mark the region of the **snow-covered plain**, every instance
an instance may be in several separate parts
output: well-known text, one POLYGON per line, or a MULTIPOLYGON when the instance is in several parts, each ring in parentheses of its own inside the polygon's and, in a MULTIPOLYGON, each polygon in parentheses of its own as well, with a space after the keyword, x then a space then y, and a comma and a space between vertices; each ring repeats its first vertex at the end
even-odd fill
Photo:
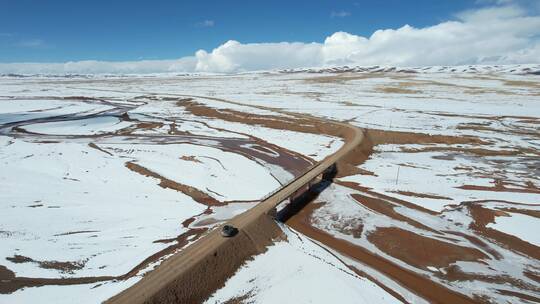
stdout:
POLYGON ((360 304, 379 303, 399 303, 401 302, 374 283, 358 275, 352 271, 339 259, 309 239, 291 230, 285 226, 283 229, 287 238, 286 241, 277 242, 268 248, 267 252, 257 256, 240 268, 234 276, 227 282, 225 286, 209 298, 205 303, 223 303, 236 299, 248 303, 356 303, 360 304), (307 290, 311 292, 298 292, 307 290))
MULTIPOLYGON (((2 220, 0 224, 0 264, 17 277, 64 280, 61 286, 51 283, 23 286, 0 296, 0 302, 27 303, 39 298, 46 302, 71 303, 81 295, 89 304, 102 301, 134 283, 168 255, 181 248, 175 246, 191 228, 186 220, 193 222, 193 226, 210 228, 253 206, 256 201, 294 177, 287 167, 279 163, 278 157, 294 157, 305 154, 318 161, 339 148, 341 142, 339 138, 252 126, 244 128, 241 124, 191 115, 177 105, 175 100, 152 96, 141 98, 139 93, 117 93, 57 86, 52 79, 39 79, 33 84, 2 79, 0 106, 0 195, 2 220)), ((186 240, 193 241, 195 234, 186 240)))
MULTIPOLYGON (((459 293, 490 298, 494 302, 525 302, 516 293, 539 298, 540 290, 532 277, 539 274, 537 228, 539 221, 536 209, 540 203, 538 158, 540 145, 540 82, 537 65, 504 67, 436 67, 425 69, 393 69, 389 68, 314 70, 228 75, 167 75, 77 78, 51 77, 0 77, 0 209, 0 263, 19 277, 46 278, 81 278, 123 275, 137 267, 135 275, 117 280, 108 279, 91 284, 53 285, 21 288, 10 294, 0 294, 0 303, 27 303, 39 297, 45 302, 68 303, 79 293, 90 303, 104 300, 134 283, 144 273, 180 247, 168 252, 182 234, 198 227, 208 228, 253 206, 256 201, 295 176, 293 170, 277 161, 278 155, 292 163, 300 154, 316 162, 340 148, 342 140, 328 136, 281 129, 246 122, 228 121, 226 117, 197 116, 178 101, 190 97, 200 105, 220 111, 232 110, 256 117, 289 117, 278 110, 347 122, 373 131, 377 141, 367 161, 357 166, 361 171, 339 179, 321 194, 309 220, 313 228, 377 254, 390 261, 459 293), (470 260, 456 254, 455 260, 409 261, 372 240, 380 228, 398 228, 426 238, 443 242, 442 246, 460 246, 481 252, 482 259, 470 260), (200 191, 202 196, 225 205, 203 205, 201 198, 184 194, 185 186, 200 191), (526 244, 509 242, 489 229, 521 239, 526 244), (70 262, 68 268, 43 267, 53 262, 70 262), (160 251, 155 261, 139 264, 160 251), (127 162, 138 165, 137 170, 128 168, 127 162), (456 272, 464 277, 444 277, 456 272)), ((324 250, 307 238, 284 228, 289 241, 279 242, 247 264, 207 301, 211 303, 237 298, 259 303, 275 300, 312 300, 316 303, 352 299, 372 303, 385 303, 397 300, 368 279, 352 272, 348 266, 353 265, 411 302, 423 301, 394 279, 324 243, 324 250), (335 284, 341 288, 338 294, 323 292, 335 284), (278 298, 293 289, 293 297, 278 298), (286 263, 287 267, 270 267, 286 263)), ((414 246, 402 247, 401 252, 414 252, 414 246)))

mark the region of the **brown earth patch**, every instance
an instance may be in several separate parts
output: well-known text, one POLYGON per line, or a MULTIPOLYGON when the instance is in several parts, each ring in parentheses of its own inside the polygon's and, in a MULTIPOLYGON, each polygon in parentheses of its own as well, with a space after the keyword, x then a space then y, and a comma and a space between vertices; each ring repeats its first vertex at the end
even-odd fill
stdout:
POLYGON ((211 207, 207 207, 202 213, 195 216, 187 219, 182 222, 182 226, 185 228, 188 228, 192 223, 196 221, 199 216, 205 215, 209 215, 213 213, 213 211, 211 207))
MULTIPOLYGON (((510 150, 493 150, 481 148, 464 148, 445 146, 447 147, 426 147, 418 148, 402 147, 399 151, 407 153, 430 152, 453 152, 473 154, 481 156, 514 156, 526 154, 538 154, 538 152, 533 149, 519 148, 514 149, 510 150)), ((450 160, 454 158, 450 156, 450 160)))
POLYGON ((109 155, 109 156, 113 156, 114 155, 109 152, 101 148, 94 143, 89 143, 88 146, 92 148, 102 152, 109 155))
POLYGON ((534 124, 540 124, 540 119, 535 118, 531 117, 531 118, 524 119, 524 118, 518 120, 517 122, 521 123, 534 124))
POLYGON ((495 208, 497 209, 506 212, 515 213, 519 213, 525 215, 526 215, 540 219, 540 210, 528 210, 515 208, 511 207, 513 208, 495 208))
POLYGON ((201 163, 202 162, 198 160, 196 156, 183 156, 179 158, 181 159, 181 160, 193 162, 197 163, 201 163))
POLYGON ((540 273, 536 272, 534 272, 531 270, 527 270, 526 272, 525 270, 523 274, 530 279, 531 279, 539 283, 540 285, 540 273))
POLYGON ((83 230, 81 231, 72 231, 58 234, 52 235, 55 236, 62 236, 75 234, 90 233, 100 232, 96 230, 83 230))
POLYGON ((446 230, 445 233, 452 234, 463 237, 469 241, 473 244, 487 252, 495 259, 500 261, 503 257, 500 253, 493 249, 485 242, 479 238, 475 236, 466 234, 461 232, 453 231, 446 230))
POLYGON ((325 76, 312 77, 304 79, 305 82, 310 83, 317 83, 321 84, 330 83, 336 83, 340 84, 344 83, 348 81, 357 80, 377 78, 387 78, 388 76, 387 74, 383 73, 371 72, 373 73, 344 73, 325 76))
MULTIPOLYGON (((11 279, 15 277, 15 273, 8 269, 4 266, 0 265, 0 281, 11 279)), ((2 293, 1 290, 0 293, 2 293)))
POLYGON ((470 225, 470 228, 480 235, 485 237, 512 251, 526 255, 535 259, 540 260, 540 248, 521 239, 515 236, 507 234, 492 228, 486 227, 489 223, 495 223, 495 216, 507 216, 508 214, 499 210, 494 210, 482 207, 480 204, 473 202, 466 202, 465 204, 474 220, 470 225))
MULTIPOLYGON (((160 251, 150 256, 130 270, 128 273, 118 276, 81 277, 75 278, 39 278, 17 277, 14 272, 4 266, 0 265, 0 294, 8 294, 16 291, 22 288, 29 287, 36 287, 50 285, 71 285, 88 284, 114 280, 125 280, 135 275, 149 264, 158 260, 164 256, 171 254, 184 247, 191 241, 194 241, 201 237, 207 230, 205 227, 201 229, 191 229, 175 238, 171 239, 155 241, 164 243, 175 242, 175 243, 160 251)), ((45 263, 45 268, 49 267, 55 269, 58 267, 65 267, 64 262, 48 261, 43 262, 37 261, 39 263, 45 263)), ((13 259, 22 263, 29 262, 36 262, 30 258, 22 256, 14 256, 13 259)))
POLYGON ((426 198, 442 200, 453 200, 452 198, 441 196, 436 195, 432 194, 420 193, 408 191, 403 191, 399 190, 401 191, 393 191, 391 192, 407 196, 422 198, 426 198))
POLYGON ((157 129, 163 127, 164 124, 160 122, 139 122, 141 123, 137 123, 135 126, 136 129, 157 129))
POLYGON ((350 196, 360 204, 376 212, 380 213, 396 220, 405 222, 417 228, 421 229, 435 233, 439 233, 439 232, 412 219, 408 217, 402 215, 394 210, 395 205, 389 202, 379 198, 375 198, 355 193, 350 196))
POLYGON ((383 86, 385 87, 380 87, 376 89, 376 91, 384 93, 397 94, 417 94, 423 92, 419 90, 417 90, 409 89, 401 87, 393 87, 383 86))
POLYGON ((427 266, 445 267, 457 261, 470 261, 481 262, 482 259, 488 259, 490 258, 478 250, 453 244, 422 236, 412 232, 398 228, 392 227, 379 227, 368 235, 368 240, 381 250, 386 253, 410 265, 420 268, 427 268, 427 266))
POLYGON ((49 261, 40 261, 38 263, 41 268, 48 269, 52 269, 61 271, 63 273, 74 273, 74 271, 79 270, 83 268, 85 264, 86 263, 81 261, 73 262, 49 261))
POLYGON ((338 184, 367 194, 372 197, 378 198, 393 204, 400 205, 428 214, 433 215, 439 215, 439 213, 416 204, 396 198, 379 193, 372 191, 372 189, 359 185, 358 183, 352 182, 334 181, 338 184))
POLYGON ((106 281, 114 279, 114 277, 97 277, 75 278, 47 279, 49 278, 38 278, 16 277, 15 273, 5 267, 0 265, 0 294, 9 294, 26 287, 35 287, 47 285, 66 285, 89 284, 99 282, 106 281))
POLYGON ((57 270, 63 273, 68 273, 73 274, 77 270, 79 270, 83 268, 86 262, 84 261, 65 262, 59 261, 38 261, 31 258, 20 255, 15 255, 12 257, 6 257, 6 259, 14 263, 36 263, 40 268, 47 269, 52 269, 57 270))
POLYGON ((521 290, 528 290, 536 292, 540 291, 540 289, 536 286, 518 279, 513 278, 505 274, 499 275, 491 275, 479 274, 468 272, 464 272, 461 267, 455 264, 445 268, 445 274, 438 273, 437 276, 445 279, 449 281, 478 281, 485 282, 493 284, 506 285, 510 285, 517 288, 521 290))
POLYGON ((537 297, 522 293, 514 291, 499 289, 498 288, 498 292, 503 295, 511 296, 519 298, 522 300, 529 302, 531 302, 540 303, 540 297, 537 297))
MULTIPOLYGON (((176 104, 184 109, 188 112, 199 117, 205 117, 211 119, 218 119, 230 122, 236 122, 251 125, 257 125, 268 128, 282 130, 287 130, 299 132, 317 134, 325 134, 338 137, 343 137, 343 129, 333 124, 320 123, 320 120, 305 115, 287 114, 278 115, 281 111, 260 106, 251 106, 251 107, 264 110, 275 111, 276 115, 261 115, 237 111, 229 109, 220 109, 209 107, 190 98, 178 100, 176 104)), ((231 151, 235 153, 243 155, 251 159, 255 157, 272 164, 276 164, 286 169, 294 175, 298 176, 315 163, 312 159, 306 156, 269 143, 251 135, 239 132, 233 132, 247 137, 254 141, 255 145, 251 145, 247 147, 231 139, 221 141, 223 151, 231 151), (269 155, 271 148, 274 153, 279 152, 277 156, 269 155)), ((205 97, 200 97, 216 101, 245 106, 243 104, 217 98, 205 97)), ((214 128, 215 129, 229 132, 231 131, 214 128)))
POLYGON ((193 198, 197 202, 207 206, 218 206, 225 205, 226 203, 218 201, 204 192, 197 189, 193 187, 178 183, 174 181, 168 179, 133 162, 128 162, 124 165, 132 171, 148 177, 152 177, 160 180, 159 186, 163 188, 167 188, 175 190, 183 193, 193 198))
POLYGON ((352 258, 373 268, 399 283, 406 288, 412 291, 432 303, 451 303, 455 304, 464 303, 477 303, 473 299, 448 289, 430 280, 430 279, 403 268, 361 247, 352 244, 346 241, 336 238, 329 234, 310 225, 309 220, 310 216, 314 208, 308 205, 286 221, 286 224, 301 233, 324 244, 326 246, 352 258))
MULTIPOLYGON (((222 109, 212 108, 192 100, 184 100, 177 102, 177 105, 185 108, 185 110, 196 116, 202 117, 215 118, 231 122, 237 122, 250 125, 258 125, 273 129, 294 131, 304 133, 319 134, 324 134, 336 137, 344 138, 347 136, 343 133, 348 131, 335 124, 330 124, 305 114, 286 113, 277 109, 268 108, 263 106, 250 106, 254 108, 275 112, 275 115, 261 115, 243 112, 230 109, 222 109)), ((217 98, 204 97, 211 100, 246 106, 243 104, 217 98)))
MULTIPOLYGON (((456 129, 461 130, 487 131, 497 133, 501 133, 502 131, 500 128, 490 127, 489 124, 469 123, 463 123, 456 126, 456 129)), ((514 134, 520 136, 528 136, 539 137, 538 132, 532 131, 526 129, 518 128, 513 127, 503 131, 506 133, 514 134)))
POLYGON ((504 80, 504 84, 508 86, 515 86, 529 88, 536 89, 540 89, 540 82, 529 81, 515 80, 504 80))
POLYGON ((222 303, 225 304, 243 304, 252 303, 249 299, 254 296, 253 295, 254 291, 252 290, 251 290, 243 295, 234 297, 229 299, 222 303))
POLYGON ((458 188, 468 190, 484 191, 503 192, 528 193, 536 194, 540 194, 540 189, 527 187, 528 188, 512 188, 506 187, 504 182, 496 181, 495 181, 493 186, 467 185, 463 185, 455 188, 458 188))
POLYGON ((439 144, 447 144, 451 145, 458 144, 485 145, 491 144, 479 138, 468 136, 466 136, 433 135, 429 134, 398 131, 393 131, 373 129, 369 129, 367 132, 373 144, 373 145, 388 144, 398 144, 402 145, 409 144, 426 144, 430 143, 439 144))

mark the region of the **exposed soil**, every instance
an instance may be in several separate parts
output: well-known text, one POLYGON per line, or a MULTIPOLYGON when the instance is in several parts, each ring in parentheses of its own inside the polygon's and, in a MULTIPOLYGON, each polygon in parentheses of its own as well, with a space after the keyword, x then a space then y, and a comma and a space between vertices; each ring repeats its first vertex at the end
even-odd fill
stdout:
POLYGON ((508 207, 506 208, 495 208, 497 209, 506 212, 515 213, 519 213, 525 215, 526 215, 540 219, 540 210, 534 210, 520 209, 513 207, 508 207))
MULTIPOLYGON (((267 245, 271 243, 272 239, 283 233, 268 214, 277 204, 318 175, 342 155, 350 151, 351 144, 361 141, 363 135, 355 128, 343 128, 338 124, 326 123, 319 126, 311 131, 328 130, 352 142, 347 146, 313 169, 307 171, 296 180, 278 191, 250 210, 230 220, 231 224, 238 228, 239 232, 237 236, 224 240, 217 231, 212 232, 206 237, 192 246, 165 261, 154 271, 130 288, 110 299, 111 303, 131 303, 136 300, 152 303, 175 303, 179 301, 191 302, 203 300, 210 293, 222 286, 235 269, 248 258, 254 254, 265 251, 267 245), (195 254, 200 251, 205 253, 214 252, 214 254, 195 254), (170 268, 179 268, 172 274, 170 268), (208 277, 209 268, 214 275, 208 277)), ((238 117, 249 120, 249 115, 228 110, 222 111, 195 106, 196 111, 205 110, 198 116, 204 116, 208 111, 212 114, 227 112, 227 119, 234 119, 238 117)), ((260 123, 269 124, 275 123, 258 117, 260 123)), ((300 116, 299 120, 312 120, 300 116)))
POLYGON ((536 188, 515 188, 505 187, 503 183, 495 183, 494 186, 488 187, 490 186, 468 185, 463 185, 456 188, 458 188, 466 190, 487 191, 502 192, 506 192, 527 193, 540 194, 540 189, 536 188))
POLYGON ((211 232, 194 246, 190 246, 169 258, 133 286, 106 301, 106 303, 201 303, 213 292, 224 286, 227 279, 246 261, 255 255, 265 252, 267 247, 283 233, 270 217, 254 213, 255 217, 252 221, 245 214, 232 220, 240 232, 234 237, 225 239, 216 231, 211 232))
POLYGON ((286 224, 303 234, 320 242, 332 249, 378 270, 398 282, 403 286, 411 290, 432 303, 475 303, 477 302, 467 297, 452 291, 420 275, 405 269, 361 247, 356 246, 346 241, 334 237, 312 226, 308 220, 313 209, 309 204, 297 214, 287 220, 286 224))
POLYGON ((35 287, 47 285, 67 285, 88 284, 112 280, 116 278, 111 276, 95 277, 73 278, 61 278, 57 279, 37 278, 17 277, 14 272, 8 269, 4 266, 0 265, 0 294, 9 294, 26 287, 35 287))
POLYGON ((389 202, 380 198, 376 198, 363 195, 356 193, 351 195, 359 204, 363 205, 372 210, 392 218, 396 220, 405 222, 417 228, 421 229, 435 233, 439 233, 439 232, 397 212, 393 209, 397 206, 389 202))
POLYGON ((395 193, 407 196, 422 198, 426 198, 444 200, 452 200, 452 198, 436 195, 432 194, 420 193, 408 191, 397 191, 393 192, 395 193))
POLYGON ((479 261, 483 259, 488 259, 490 258, 478 250, 449 243, 422 236, 409 231, 393 227, 381 227, 368 234, 368 240, 384 252, 413 266, 420 268, 427 268, 427 266, 434 266, 438 268, 445 267, 457 261, 479 261))
POLYGON ((523 87, 531 89, 539 89, 540 91, 540 83, 535 81, 531 81, 513 80, 504 80, 504 84, 508 86, 516 86, 523 87))
POLYGON ((201 163, 202 162, 198 160, 196 156, 183 156, 179 158, 181 159, 181 160, 193 162, 197 163, 201 163))
MULTIPOLYGON (((501 284, 506 284, 525 290, 536 290, 532 286, 508 276, 493 276, 462 272, 459 268, 451 264, 457 261, 467 261, 485 263, 491 259, 502 259, 502 255, 495 250, 485 241, 476 236, 458 232, 436 230, 399 213, 394 210, 399 205, 423 212, 430 216, 440 216, 440 214, 408 202, 381 194, 355 183, 338 181, 335 183, 360 191, 351 195, 356 201, 369 209, 439 236, 438 239, 422 236, 413 232, 396 228, 380 228, 368 234, 368 240, 382 250, 406 264, 422 269, 432 266, 445 269, 446 275, 442 272, 435 274, 445 280, 454 281, 463 281, 476 280, 501 284), (479 248, 456 245, 461 237, 479 248)), ((293 228, 336 250, 371 266, 389 276, 432 302, 437 302, 424 293, 427 286, 438 285, 429 279, 415 287, 411 286, 411 280, 401 281, 404 269, 381 257, 374 258, 370 252, 357 253, 363 249, 334 237, 312 226, 311 212, 319 205, 311 203, 286 222, 293 228)), ((489 145, 489 143, 473 137, 431 136, 432 135, 376 130, 367 130, 362 153, 357 153, 342 161, 341 166, 347 168, 346 163, 354 167, 365 161, 373 152, 373 147, 379 144, 453 144, 489 145)), ((476 216, 471 212, 476 221, 481 223, 483 233, 477 233, 478 226, 472 232, 501 244, 501 237, 497 233, 483 227, 488 223, 493 221, 495 214, 490 210, 482 216, 476 216)), ((528 255, 538 260, 538 256, 533 254, 533 246, 516 238, 512 239, 504 235, 503 242, 515 244, 520 241, 519 252, 527 251, 528 255)), ((397 192, 412 198, 419 197, 435 199, 452 199, 442 196, 409 192, 397 192)), ((492 302, 487 295, 473 295, 473 299, 467 300, 473 302, 492 302)), ((337 177, 360 173, 352 168, 339 172, 337 177)), ((494 155, 479 147, 473 151, 476 155, 494 155)), ((458 303, 443 297, 438 298, 443 303, 458 303)), ((535 192, 534 185, 528 185, 525 191, 535 192)), ((502 182, 495 187, 507 189, 502 182)), ((455 149, 455 152, 468 152, 469 150, 455 149)), ((502 214, 511 210, 504 209, 497 212, 502 214)), ((516 189, 516 185, 512 184, 512 189, 516 189)), ((540 252, 536 247, 536 255, 540 252)), ((482 212, 477 209, 476 213, 482 212)))
POLYGON ((325 76, 312 77, 304 79, 305 82, 323 84, 327 83, 336 84, 341 84, 349 81, 366 79, 375 78, 385 78, 388 76, 384 73, 379 73, 373 72, 375 73, 347 73, 337 74, 325 76))
POLYGON ((474 281, 483 282, 502 285, 511 286, 519 290, 525 291, 526 290, 534 292, 540 292, 540 288, 537 286, 509 276, 505 274, 496 275, 492 275, 478 274, 471 272, 467 272, 466 267, 460 267, 457 265, 452 265, 444 269, 445 272, 443 276, 440 272, 437 276, 442 277, 444 276, 444 279, 450 281, 474 281))
POLYGON ((422 93, 420 92, 422 91, 418 90, 409 89, 397 86, 398 87, 390 86, 385 86, 377 88, 377 91, 382 93, 399 94, 415 94, 422 93))
POLYGON ((502 259, 503 257, 500 253, 495 250, 487 243, 476 236, 470 235, 460 232, 445 230, 444 233, 460 236, 466 239, 475 245, 491 255, 492 258, 498 260, 502 259))
POLYGON ((6 259, 14 263, 34 263, 38 264, 40 268, 47 269, 52 269, 57 270, 63 273, 67 273, 71 274, 75 271, 84 268, 85 261, 64 262, 58 261, 37 261, 31 258, 20 255, 15 255, 12 257, 7 257, 6 259))
MULTIPOLYGON (((416 204, 403 200, 399 199, 383 194, 375 192, 370 188, 364 187, 354 182, 345 182, 337 180, 336 183, 343 186, 362 192, 368 195, 373 198, 377 198, 392 204, 397 205, 401 205, 406 207, 412 209, 428 214, 433 215, 438 215, 439 213, 416 204)), ((374 210, 378 210, 376 206, 374 210)))
POLYGON ((536 303, 540 303, 540 297, 532 296, 531 295, 517 292, 508 290, 499 289, 498 292, 503 295, 513 296, 521 299, 527 301, 536 303))
POLYGON ((252 303, 252 302, 248 300, 253 296, 253 292, 251 289, 250 291, 244 294, 245 295, 238 296, 231 298, 224 302, 222 303, 225 304, 245 304, 252 303))
MULTIPOLYGON (((463 273, 458 267, 448 266, 457 261, 478 261, 503 258, 488 243, 476 236, 458 232, 436 230, 399 213, 394 209, 399 205, 417 210, 432 216, 440 214, 408 202, 380 194, 354 183, 337 182, 343 185, 362 192, 352 195, 356 201, 371 210, 428 232, 440 235, 449 242, 442 241, 398 228, 379 228, 369 233, 367 238, 381 250, 409 265, 424 269, 429 265, 447 269, 447 280, 477 280, 509 283, 515 286, 522 284, 507 277, 492 277, 463 273), (476 249, 453 244, 451 236, 466 239, 489 254, 489 256, 476 249)), ((319 204, 308 204, 305 208, 287 220, 287 224, 295 229, 337 251, 351 257, 376 269, 433 303, 459 303, 488 302, 489 298, 478 296, 472 299, 450 290, 422 275, 411 271, 365 249, 332 236, 325 232, 313 227, 310 217, 319 204)), ((199 116, 262 126, 275 129, 286 129, 300 132, 341 136, 340 130, 317 119, 304 115, 255 115, 228 109, 213 109, 188 98, 179 99, 171 97, 171 101, 176 101, 190 113, 199 116)), ((339 162, 339 177, 357 174, 376 174, 363 171, 356 167, 370 157, 374 146, 381 144, 422 144, 431 143, 452 145, 456 144, 485 145, 490 143, 474 137, 460 137, 377 130, 368 130, 363 145, 339 162)), ((109 277, 70 279, 49 279, 17 278, 14 273, 4 266, 0 266, 0 293, 10 292, 26 286, 38 286, 50 284, 77 284, 127 278, 149 263, 174 252, 206 233, 206 229, 191 229, 176 238, 155 241, 175 244, 150 257, 127 274, 120 277, 109 277)), ((494 221, 495 217, 510 212, 519 212, 539 217, 538 211, 507 208, 496 210, 486 209, 479 204, 470 203, 465 205, 475 220, 469 228, 477 234, 510 249, 540 260, 540 251, 538 247, 485 226, 494 221)), ((269 160, 291 170, 297 176, 315 163, 309 158, 271 145, 247 134, 256 145, 250 148, 239 145, 235 140, 223 141, 223 149, 244 155, 253 159, 269 160), (273 151, 286 151, 276 159, 267 154, 273 151)), ((174 302, 178 295, 190 290, 198 290, 197 297, 222 286, 224 282, 220 279, 210 282, 184 278, 164 284, 167 291, 151 298, 150 302, 174 302)), ((191 196, 198 202, 209 206, 205 214, 212 213, 211 207, 226 204, 195 188, 174 182, 133 162, 127 162, 126 168, 143 175, 158 179, 161 187, 173 189, 191 196)), ((222 259, 235 265, 215 265, 210 262, 200 264, 202 274, 212 268, 221 273, 235 268, 247 258, 235 259, 246 252, 250 254, 262 251, 269 241, 255 242, 252 234, 242 235, 245 242, 237 247, 225 248, 222 259)), ((476 154, 482 156, 507 156, 528 153, 539 155, 537 151, 521 150, 491 150, 482 148, 434 147, 426 147, 419 149, 404 149, 404 152, 439 151, 476 154)), ((510 188, 501 183, 490 187, 467 185, 460 187, 466 190, 475 190, 540 193, 536 187, 510 188)), ((325 76, 305 80, 318 83, 337 82, 383 76, 372 73, 364 74, 325 76)), ((381 88, 392 93, 419 93, 407 87, 422 85, 435 85, 454 86, 448 84, 422 81, 417 83, 407 82, 397 87, 381 88)), ((11 261, 17 263, 42 263, 51 268, 61 270, 65 262, 39 262, 23 256, 14 256, 11 261)), ((357 222, 344 224, 340 232, 360 238, 364 227, 357 222)), ((499 290, 501 294, 515 296, 529 301, 538 302, 538 298, 513 291, 499 290)), ((398 191, 402 195, 438 199, 451 199, 446 197, 428 194, 398 191)), ((134 128, 145 129, 161 128, 163 124, 140 122, 134 128)), ((190 135, 178 130, 172 123, 169 135, 190 135)), ((109 155, 114 155, 91 142, 89 146, 109 155)), ((183 227, 188 227, 195 221, 195 217, 182 222, 183 227)), ((538 282, 538 275, 529 271, 527 276, 538 282)), ((192 156, 184 156, 186 161, 199 161, 192 156)), ((269 231, 276 233, 276 227, 270 225, 269 231)), ((240 297, 236 301, 244 302, 248 298, 240 297)), ((471 87, 473 93, 480 89, 471 87)), ((510 84, 527 86, 530 84, 510 84)), ((132 131, 122 130, 127 134, 132 131)))
MULTIPOLYGON (((240 154, 258 162, 263 161, 267 163, 281 166, 298 176, 315 163, 312 159, 266 142, 255 137, 248 135, 249 141, 232 138, 223 139, 212 137, 205 137, 220 144, 220 149, 240 154)), ((176 238, 155 241, 165 243, 173 243, 169 247, 147 258, 129 272, 119 277, 110 277, 51 279, 13 277, 8 281, 2 281, 0 289, 7 292, 11 292, 23 287, 55 284, 59 285, 78 284, 89 282, 98 282, 116 279, 122 280, 131 277, 147 265, 166 255, 170 254, 188 244, 188 239, 193 242, 206 232, 206 228, 194 228, 176 238)), ((109 151, 100 147, 97 143, 100 137, 107 136, 129 136, 129 139, 142 139, 158 145, 160 140, 164 142, 175 140, 184 135, 192 136, 192 134, 178 131, 172 123, 172 136, 168 137, 149 136, 132 134, 137 129, 153 129, 162 127, 164 125, 150 122, 143 122, 130 118, 125 109, 112 110, 116 113, 103 113, 101 114, 117 116, 120 120, 136 122, 133 126, 110 134, 105 134, 82 136, 48 136, 57 139, 86 138, 95 138, 97 142, 90 142, 88 146, 110 156, 115 156, 113 151, 109 151)), ((219 206, 229 203, 218 201, 204 192, 189 186, 172 181, 131 161, 126 163, 127 168, 137 173, 157 179, 161 187, 173 189, 184 193, 194 198, 197 202, 210 206, 219 206)), ((13 261, 38 263, 40 267, 65 271, 73 271, 79 266, 74 263, 51 261, 41 262, 19 256, 21 257, 13 257, 13 261)), ((30 133, 15 125, 12 135, 17 136, 39 137, 41 142, 57 143, 57 140, 47 141, 43 140, 43 135, 30 133)), ((68 116, 57 117, 52 120, 48 119, 42 119, 26 122, 27 124, 55 121, 66 121, 77 119, 96 117, 100 114, 81 117, 68 116)), ((192 218, 184 222, 184 226, 189 226, 196 218, 192 218)), ((221 118, 233 120, 237 118, 233 115, 226 115, 221 118)), ((4 273, 6 277, 13 272, 4 267, 4 273)), ((199 161, 193 157, 186 156, 183 160, 199 161)), ((272 122, 272 126, 279 129, 279 123, 272 122)), ((201 105, 197 109, 203 112, 205 107, 201 105)), ((70 232, 65 234, 84 233, 85 232, 70 232)), ((280 122, 289 122, 285 117, 280 122)), ((209 108, 209 113, 214 110, 209 108)), ((211 214, 211 209, 206 210, 211 214)), ((173 101, 179 98, 172 98, 173 101)))
POLYGON ((471 223, 470 228, 480 235, 489 239, 510 250, 526 255, 540 261, 540 248, 516 237, 485 226, 491 223, 495 223, 495 216, 503 216, 507 214, 503 211, 499 210, 494 210, 483 207, 480 203, 468 202, 466 205, 469 211, 470 215, 474 218, 474 222, 471 223))
MULTIPOLYGON (((167 255, 171 254, 184 247, 191 241, 196 241, 203 234, 207 231, 206 227, 201 229, 190 229, 185 233, 173 239, 155 241, 166 243, 175 242, 175 243, 160 251, 150 256, 140 263, 127 273, 120 276, 79 277, 75 278, 56 278, 52 279, 46 278, 40 278, 18 277, 10 270, 7 267, 0 265, 0 294, 9 294, 26 287, 34 287, 50 285, 71 285, 88 284, 116 280, 125 280, 135 275, 141 270, 145 268, 152 263, 167 255)), ((39 263, 40 267, 45 266, 44 268, 61 270, 66 267, 73 269, 73 265, 69 266, 63 262, 50 261, 40 262, 24 256, 14 256, 12 262, 18 263, 33 262, 39 263)))
MULTIPOLYGON (((257 125, 273 129, 294 131, 304 133, 310 133, 319 135, 323 134, 343 138, 343 134, 344 130, 335 125, 307 115, 302 115, 291 113, 286 114, 281 111, 260 106, 251 106, 259 109, 275 111, 276 115, 258 115, 253 113, 249 113, 228 109, 220 109, 212 108, 192 100, 183 100, 176 103, 192 114, 200 117, 215 118, 231 122, 237 122, 250 125, 257 125)), ((206 98, 208 99, 235 104, 242 104, 216 98, 206 98)))
POLYGON ((58 234, 52 235, 55 236, 61 236, 77 234, 90 233, 100 232, 97 230, 83 230, 81 231, 72 231, 58 234))
POLYGON ((159 186, 166 188, 172 189, 183 193, 193 198, 197 202, 207 206, 218 206, 225 205, 225 202, 221 202, 210 196, 204 192, 197 189, 193 187, 176 182, 166 178, 137 164, 133 162, 127 162, 126 167, 131 170, 142 175, 155 178, 159 180, 159 186))
POLYGON ((104 153, 110 155, 108 156, 112 156, 114 155, 109 152, 101 148, 94 143, 89 143, 88 146, 97 150, 104 153))

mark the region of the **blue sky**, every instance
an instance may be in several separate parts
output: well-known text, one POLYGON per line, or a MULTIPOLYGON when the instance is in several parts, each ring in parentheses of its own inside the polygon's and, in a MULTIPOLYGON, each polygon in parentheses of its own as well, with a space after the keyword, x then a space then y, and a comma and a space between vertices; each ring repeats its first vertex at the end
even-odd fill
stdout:
POLYGON ((152 59, 169 59, 192 55, 199 49, 211 50, 232 38, 243 43, 291 41, 308 42, 320 42, 336 31, 344 31, 368 37, 377 29, 398 28, 406 24, 420 28, 452 19, 457 12, 487 5, 488 1, 461 0, 369 1, 196 1, 130 1, 120 0, 112 1, 92 0, 84 1, 62 0, 0 0, 0 62, 59 62, 91 59, 114 61, 152 59))

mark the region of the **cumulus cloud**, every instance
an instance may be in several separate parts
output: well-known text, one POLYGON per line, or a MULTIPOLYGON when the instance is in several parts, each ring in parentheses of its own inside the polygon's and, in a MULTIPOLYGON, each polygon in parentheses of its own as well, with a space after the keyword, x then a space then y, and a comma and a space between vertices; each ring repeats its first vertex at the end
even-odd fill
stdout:
POLYGON ((196 56, 197 62, 195 70, 201 72, 230 72, 246 70, 261 70, 266 69, 310 66, 319 65, 322 59, 320 52, 320 44, 314 43, 289 43, 285 42, 279 43, 259 43, 243 44, 237 41, 231 40, 214 49, 211 53, 202 50, 196 51, 196 56))
POLYGON ((435 65, 540 63, 540 16, 528 14, 524 9, 516 5, 505 5, 466 11, 457 14, 453 20, 422 28, 417 28, 407 25, 394 29, 381 29, 366 37, 344 32, 336 32, 321 42, 306 43, 296 42, 264 43, 252 43, 244 44, 232 39, 210 51, 198 50, 195 55, 175 60, 116 62, 84 61, 53 64, 12 63, 8 64, 0 64, 0 73, 146 73, 169 72, 213 72, 226 73, 256 70, 344 65, 426 66, 435 65))
POLYGON ((197 71, 235 72, 233 71, 290 67, 344 65, 380 65, 413 66, 502 63, 528 63, 540 61, 540 16, 527 16, 526 12, 516 6, 505 6, 462 12, 456 16, 456 20, 444 22, 430 27, 416 28, 406 25, 396 29, 377 30, 368 38, 344 32, 337 32, 326 38, 323 43, 277 43, 243 44, 231 40, 208 53, 202 50, 197 53, 197 71))

